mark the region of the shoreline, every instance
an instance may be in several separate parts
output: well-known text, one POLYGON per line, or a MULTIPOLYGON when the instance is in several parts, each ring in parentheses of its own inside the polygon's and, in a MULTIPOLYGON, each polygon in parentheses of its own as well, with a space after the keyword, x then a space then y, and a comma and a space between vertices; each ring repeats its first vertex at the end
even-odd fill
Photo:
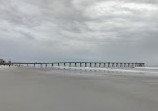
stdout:
POLYGON ((30 67, 23 66, 17 67, 19 66, 0 66, 0 70, 7 69, 16 69, 20 68, 21 70, 21 68, 28 69, 32 69, 43 70, 47 71, 60 70, 71 71, 75 71, 79 72, 78 71, 82 72, 86 71, 84 72, 97 73, 103 73, 101 74, 105 73, 105 74, 109 73, 113 73, 113 74, 115 73, 117 75, 129 75, 133 76, 131 75, 140 76, 153 76, 158 77, 158 67, 149 67, 133 68, 127 68, 129 67, 125 68, 126 67, 122 68, 105 68, 101 67, 103 68, 97 67, 99 68, 93 67, 56 67, 58 66, 44 68, 38 67, 35 68, 30 66, 30 67), (129 74, 126 74, 127 73, 129 74))

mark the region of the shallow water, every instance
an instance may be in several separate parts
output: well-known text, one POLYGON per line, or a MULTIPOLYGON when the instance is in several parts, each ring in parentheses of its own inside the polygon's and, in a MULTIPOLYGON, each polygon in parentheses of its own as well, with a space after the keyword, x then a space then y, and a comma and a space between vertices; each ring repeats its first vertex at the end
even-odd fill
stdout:
POLYGON ((8 68, 7 67, 0 68, 0 110, 3 111, 106 111, 104 110, 111 111, 157 111, 158 107, 158 76, 147 76, 143 73, 131 72, 111 71, 113 70, 107 71, 101 70, 77 69, 68 69, 44 68, 42 69, 38 68, 12 67, 8 68))

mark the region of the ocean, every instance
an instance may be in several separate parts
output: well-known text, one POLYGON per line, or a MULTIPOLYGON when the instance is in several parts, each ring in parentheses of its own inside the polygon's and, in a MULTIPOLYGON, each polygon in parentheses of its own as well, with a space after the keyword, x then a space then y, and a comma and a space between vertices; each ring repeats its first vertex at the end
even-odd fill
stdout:
POLYGON ((20 66, 22 67, 13 66, 9 67, 5 66, 0 66, 0 111, 157 111, 158 107, 158 67, 130 68, 107 68, 71 67, 52 67, 44 68, 36 67, 37 68, 31 67, 20 66))

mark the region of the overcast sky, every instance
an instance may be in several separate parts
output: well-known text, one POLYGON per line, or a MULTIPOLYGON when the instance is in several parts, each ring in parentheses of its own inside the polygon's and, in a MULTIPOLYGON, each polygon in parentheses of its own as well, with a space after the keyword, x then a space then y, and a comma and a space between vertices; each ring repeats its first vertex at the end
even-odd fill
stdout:
POLYGON ((116 62, 114 61, 127 62, 145 62, 149 65, 158 65, 158 0, 0 0, 0 58, 3 58, 7 60, 18 61, 30 61, 39 62, 43 61, 47 62, 60 61, 109 61, 116 62))

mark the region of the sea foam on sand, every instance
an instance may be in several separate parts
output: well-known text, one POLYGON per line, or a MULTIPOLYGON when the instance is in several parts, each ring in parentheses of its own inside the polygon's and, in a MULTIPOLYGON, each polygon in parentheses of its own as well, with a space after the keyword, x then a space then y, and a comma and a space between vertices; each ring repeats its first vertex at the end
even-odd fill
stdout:
POLYGON ((93 68, 95 69, 88 68, 84 68, 80 69, 72 68, 71 69, 62 67, 58 68, 36 68, 28 67, 30 68, 22 67, 9 67, 0 67, 0 111, 157 111, 158 107, 158 76, 150 76, 153 72, 156 73, 157 71, 150 69, 140 69, 136 68, 132 69, 127 69, 93 68), (141 73, 138 71, 144 71, 141 73))

